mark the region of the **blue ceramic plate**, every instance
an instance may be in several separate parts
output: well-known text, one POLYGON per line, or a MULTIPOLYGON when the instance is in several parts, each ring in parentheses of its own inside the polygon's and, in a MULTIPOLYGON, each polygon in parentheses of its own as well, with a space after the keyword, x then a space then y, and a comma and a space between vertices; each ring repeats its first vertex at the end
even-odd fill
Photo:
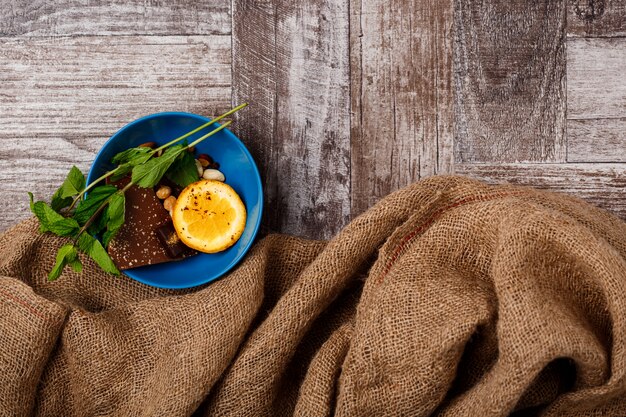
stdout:
MULTIPOLYGON (((196 146, 196 154, 206 153, 210 155, 218 162, 227 182, 242 198, 247 210, 247 221, 243 234, 234 246, 222 252, 214 254, 201 254, 179 261, 149 266, 140 267, 124 271, 126 275, 142 283, 160 288, 179 289, 193 287, 213 281, 230 270, 241 260, 252 244, 259 228, 262 213, 263 195, 259 172, 249 152, 240 140, 229 129, 224 129, 196 146)), ((169 112, 150 115, 137 120, 125 126, 107 141, 97 155, 87 177, 88 184, 114 167, 110 162, 111 158, 119 152, 149 141, 153 141, 160 145, 178 137, 209 121, 206 117, 188 113, 169 112)), ((187 138, 189 142, 209 132, 220 125, 216 123, 187 138)))

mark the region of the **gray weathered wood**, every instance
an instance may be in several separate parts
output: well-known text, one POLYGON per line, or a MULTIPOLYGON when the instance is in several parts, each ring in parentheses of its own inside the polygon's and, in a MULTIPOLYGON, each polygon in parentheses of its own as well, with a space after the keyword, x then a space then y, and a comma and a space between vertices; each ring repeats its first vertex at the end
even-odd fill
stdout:
POLYGON ((349 191, 350 187, 349 106, 348 3, 331 0, 301 1, 284 0, 264 1, 234 0, 232 5, 233 21, 233 101, 237 103, 247 101, 252 105, 238 115, 236 130, 253 151, 265 181, 266 218, 269 229, 317 238, 329 237, 350 219, 349 191))
POLYGON ((507 183, 532 186, 537 188, 567 193, 586 200, 599 207, 609 210, 623 219, 626 219, 626 164, 473 164, 460 164, 455 167, 457 173, 465 175, 491 183, 507 183))
POLYGON ((455 52, 456 87, 455 159, 459 162, 519 162, 523 161, 560 162, 565 161, 565 26, 566 2, 549 0, 531 1, 522 0, 498 1, 455 0, 455 29, 456 33, 455 52))
POLYGON ((620 118, 618 119, 606 119, 568 120, 567 124, 568 136, 568 162, 626 162, 626 118, 620 118))
POLYGON ((626 160, 626 67, 626 38, 568 38, 567 75, 568 161, 577 162, 613 162, 626 160))
POLYGON ((389 1, 385 0, 351 0, 351 104, 352 216, 358 215, 382 197, 424 176, 448 172, 452 169, 453 153, 452 135, 453 111, 453 80, 452 69, 453 9, 452 0, 389 1))
POLYGON ((13 38, 0 38, 0 184, 4 197, 0 202, 0 231, 29 214, 25 194, 32 190, 40 198, 47 198, 61 182, 73 163, 86 170, 98 149, 110 135, 127 123, 141 116, 161 111, 175 110, 214 115, 230 107, 230 36, 176 36, 160 37, 116 36, 110 37, 13 38))
POLYGON ((626 36, 626 2, 623 0, 568 0, 568 27, 567 31, 569 36, 597 37, 626 36))
POLYGON ((15 35, 38 36, 65 35, 139 35, 143 34, 160 35, 230 34, 230 0, 153 0, 149 1, 131 0, 90 1, 85 0, 0 0, 0 36, 15 35))
POLYGON ((126 123, 142 115, 163 110, 180 110, 212 115, 234 103, 249 101, 252 105, 240 113, 236 129, 261 166, 267 200, 265 224, 267 229, 324 239, 386 194, 423 176, 455 170, 488 181, 521 183, 579 195, 626 218, 624 167, 626 162, 625 17, 626 3, 622 0, 510 0, 388 0, 224 0, 86 1, 0 0, 0 185, 4 192, 0 205, 0 231, 28 215, 26 191, 32 190, 41 198, 49 197, 73 163, 85 171, 105 139, 126 123), (232 27, 229 8, 234 10, 232 27))
POLYGON ((618 118, 626 116, 626 38, 596 38, 584 39, 576 38, 568 40, 567 73, 567 103, 568 119, 618 118))
POLYGON ((227 107, 231 81, 230 66, 230 40, 228 36, 158 37, 115 36, 111 37, 9 38, 0 38, 0 83, 2 90, 0 97, 0 138, 25 137, 40 135, 71 137, 97 136, 105 137, 136 117, 163 110, 191 111, 210 115, 227 107))

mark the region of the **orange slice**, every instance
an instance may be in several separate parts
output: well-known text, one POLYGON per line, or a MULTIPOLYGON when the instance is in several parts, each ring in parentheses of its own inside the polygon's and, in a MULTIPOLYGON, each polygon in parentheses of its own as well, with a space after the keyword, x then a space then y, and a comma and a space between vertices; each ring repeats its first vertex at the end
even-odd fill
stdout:
POLYGON ((237 242, 243 232, 246 222, 246 209, 238 194, 227 184, 213 180, 201 180, 186 187, 179 195, 172 211, 172 218, 174 227, 180 239, 188 246, 196 250, 207 253, 213 253, 223 251, 237 242))

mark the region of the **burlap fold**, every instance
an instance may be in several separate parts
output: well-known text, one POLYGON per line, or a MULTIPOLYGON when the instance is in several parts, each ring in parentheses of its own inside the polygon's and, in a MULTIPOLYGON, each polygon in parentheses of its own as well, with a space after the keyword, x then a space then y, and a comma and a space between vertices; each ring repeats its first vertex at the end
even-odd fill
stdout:
POLYGON ((33 218, 0 235, 0 415, 83 416, 368 416, 391 415, 424 416, 626 416, 626 222, 572 197, 511 186, 490 186, 468 179, 450 176, 429 178, 387 197, 326 243, 273 234, 258 242, 233 273, 207 286, 182 292, 149 288, 128 278, 105 275, 88 259, 81 275, 67 270, 56 283, 45 282, 61 239, 39 234, 33 218))

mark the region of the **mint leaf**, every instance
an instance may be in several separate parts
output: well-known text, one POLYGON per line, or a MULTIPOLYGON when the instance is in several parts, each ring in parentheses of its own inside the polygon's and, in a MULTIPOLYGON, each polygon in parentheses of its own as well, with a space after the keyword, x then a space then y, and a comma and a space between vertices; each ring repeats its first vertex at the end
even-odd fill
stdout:
POLYGON ((179 155, 185 148, 185 147, 181 144, 168 147, 160 157, 151 159, 143 164, 134 167, 132 171, 132 181, 137 185, 144 188, 150 188, 155 186, 161 179, 169 168, 179 155))
POLYGON ((50 232, 56 235, 66 237, 74 236, 78 232, 79 228, 79 224, 75 220, 71 218, 63 218, 65 219, 50 223, 47 227, 50 232))
POLYGON ((180 186, 184 187, 198 180, 198 172, 196 166, 195 160, 191 153, 187 152, 182 152, 166 172, 165 175, 168 179, 180 186))
POLYGON ((40 232, 44 233, 49 231, 59 236, 72 236, 78 231, 80 227, 76 220, 64 217, 55 211, 46 203, 42 201, 33 202, 33 194, 29 192, 30 204, 31 211, 33 212, 40 222, 40 232))
POLYGON ((82 265, 81 261, 77 258, 73 260, 68 262, 68 263, 73 270, 77 273, 83 272, 82 271, 82 265))
POLYGON ((104 231, 106 230, 106 224, 108 220, 108 215, 107 213, 108 209, 108 205, 103 211, 101 215, 99 215, 97 219, 95 219, 87 229, 88 233, 94 236, 100 235, 104 231))
POLYGON ((118 192, 113 194, 109 199, 108 205, 98 217, 91 224, 88 229, 89 234, 96 236, 107 230, 103 237, 103 246, 107 247, 109 242, 114 236, 124 223, 125 205, 125 195, 118 192))
POLYGON ((106 272, 112 273, 118 276, 120 273, 100 242, 92 236, 86 233, 82 233, 78 239, 77 243, 79 248, 89 256, 106 272))
POLYGON ((114 194, 111 198, 108 206, 106 210, 107 223, 106 224, 107 231, 104 233, 102 242, 104 247, 107 248, 110 241, 117 233, 123 224, 124 223, 125 209, 125 196, 122 194, 114 194))
POLYGON ((134 165, 137 165, 145 162, 151 157, 152 149, 147 147, 138 147, 134 148, 131 148, 117 154, 112 158, 111 162, 117 165, 125 163, 130 163, 134 165))
POLYGON ((115 182, 123 178, 129 173, 131 172, 133 167, 129 164, 126 163, 121 165, 115 170, 115 173, 110 176, 109 179, 110 182, 115 182))
POLYGON ((85 178, 81 171, 75 166, 73 166, 67 176, 60 188, 52 195, 51 206, 55 211, 59 210, 70 205, 73 201, 72 197, 80 193, 85 187, 85 178))
POLYGON ((84 225, 95 213, 103 202, 114 193, 117 192, 117 187, 110 185, 97 186, 87 194, 87 198, 79 203, 73 217, 80 225, 84 225))
POLYGON ((29 199, 30 210, 34 213, 34 197, 33 193, 29 192, 28 191, 29 199))
POLYGON ((127 175, 135 166, 142 164, 149 160, 152 156, 153 149, 145 147, 138 147, 136 148, 131 148, 119 153, 112 158, 112 163, 120 165, 116 168, 116 172, 110 177, 110 181, 115 182, 127 175))
POLYGON ((61 274, 65 266, 69 263, 74 263, 77 259, 77 252, 76 248, 73 244, 69 243, 60 248, 57 253, 55 265, 48 275, 48 280, 53 281, 57 279, 61 274))
POLYGON ((66 207, 70 206, 74 198, 70 197, 62 198, 56 193, 52 196, 51 202, 51 206, 53 210, 58 211, 66 207))

